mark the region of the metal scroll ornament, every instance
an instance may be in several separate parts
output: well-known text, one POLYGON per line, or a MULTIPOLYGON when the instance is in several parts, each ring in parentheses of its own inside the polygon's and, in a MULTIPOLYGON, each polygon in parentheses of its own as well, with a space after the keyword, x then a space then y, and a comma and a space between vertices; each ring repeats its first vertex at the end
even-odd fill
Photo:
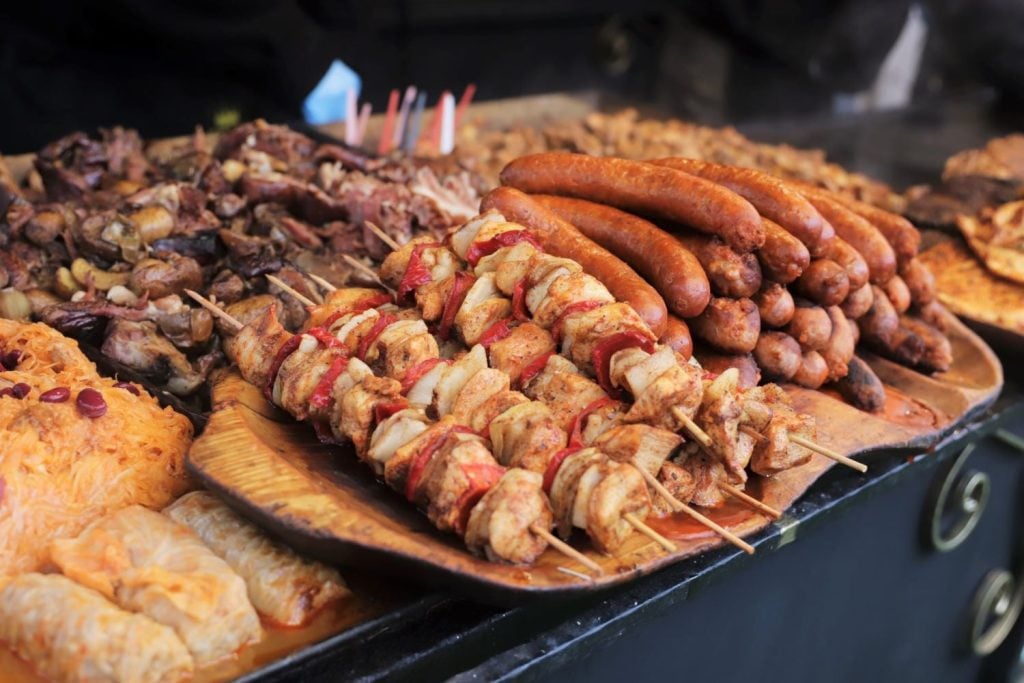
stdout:
MULTIPOLYGON (((1024 605, 1024 583, 1019 583, 1009 571, 998 569, 989 572, 985 577, 972 602, 969 635, 971 649, 977 656, 984 656, 992 653, 1001 645, 1014 627, 1024 605)), ((1024 576, 1023 569, 1020 575, 1024 576)))
POLYGON ((980 520, 988 501, 990 490, 990 480, 986 473, 974 470, 963 472, 966 462, 975 448, 972 444, 964 448, 951 465, 945 476, 933 494, 930 519, 927 529, 927 536, 932 546, 940 552, 948 552, 956 548, 968 538, 980 520), (952 527, 944 523, 952 515, 956 515, 952 527))

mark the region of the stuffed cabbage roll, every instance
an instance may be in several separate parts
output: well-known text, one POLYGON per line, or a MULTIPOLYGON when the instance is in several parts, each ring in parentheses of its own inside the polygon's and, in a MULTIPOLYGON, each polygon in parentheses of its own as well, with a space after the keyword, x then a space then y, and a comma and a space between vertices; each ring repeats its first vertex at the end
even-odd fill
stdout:
POLYGON ((190 677, 194 669, 193 660, 185 646, 173 630, 145 616, 124 611, 96 592, 80 585, 61 575, 28 573, 12 578, 0 591, 0 638, 19 656, 33 663, 39 673, 53 681, 74 682, 162 683, 180 681, 190 677))
POLYGON ((249 598, 259 612, 280 625, 299 626, 308 622, 322 607, 351 594, 338 571, 325 565, 304 559, 285 546, 273 541, 255 526, 238 515, 211 493, 203 491, 195 491, 184 496, 163 511, 172 519, 190 528, 246 582, 249 598))
POLYGON ((174 629, 200 666, 231 656, 241 648, 260 639, 262 633, 259 618, 247 597, 245 583, 190 530, 159 513, 140 506, 130 506, 95 522, 76 538, 55 541, 51 546, 51 558, 68 577, 103 594, 125 609, 143 614, 174 629))

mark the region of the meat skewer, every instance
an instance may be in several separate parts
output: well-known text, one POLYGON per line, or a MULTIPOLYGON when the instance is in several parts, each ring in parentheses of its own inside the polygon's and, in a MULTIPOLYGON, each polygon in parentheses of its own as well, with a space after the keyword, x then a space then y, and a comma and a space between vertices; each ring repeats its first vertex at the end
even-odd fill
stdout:
MULTIPOLYGON (((529 531, 537 536, 543 541, 569 557, 577 561, 592 571, 601 573, 600 567, 591 560, 560 540, 552 534, 540 522, 536 521, 529 525, 529 531)), ((215 305, 196 293, 189 290, 187 294, 205 308, 218 317, 234 327, 238 331, 245 330, 245 326, 215 305)), ((519 471, 514 468, 505 473, 500 481, 487 492, 474 507, 470 519, 470 526, 472 527, 472 516, 478 508, 486 504, 489 495, 499 490, 509 473, 516 477, 519 471)), ((351 393, 352 388, 342 396, 342 400, 351 393)), ((261 338, 258 343, 264 343, 261 338)), ((509 482, 513 481, 510 477, 509 482)))

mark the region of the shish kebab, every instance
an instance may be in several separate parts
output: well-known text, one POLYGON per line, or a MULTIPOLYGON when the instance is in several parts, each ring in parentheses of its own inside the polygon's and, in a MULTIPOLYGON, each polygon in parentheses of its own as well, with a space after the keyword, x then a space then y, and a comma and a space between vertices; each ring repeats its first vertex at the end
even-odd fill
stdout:
MULTIPOLYGON (((579 480, 560 478, 563 462, 584 446, 579 431, 580 419, 559 422, 556 412, 558 394, 528 396, 509 387, 512 380, 503 367, 488 367, 483 345, 476 345, 454 363, 434 355, 409 358, 406 350, 411 343, 422 349, 427 345, 414 342, 428 331, 422 320, 415 321, 412 335, 380 333, 380 341, 370 346, 376 360, 383 360, 384 373, 402 379, 410 400, 442 416, 452 407, 452 391, 446 386, 454 381, 458 391, 453 413, 458 421, 491 438, 499 461, 545 474, 545 490, 579 480), (398 357, 405 361, 396 366, 392 359, 398 357), (521 450, 509 452, 508 445, 521 450)), ((676 465, 662 465, 683 440, 674 433, 644 424, 606 425, 606 433, 589 445, 598 448, 613 460, 632 464, 652 488, 668 502, 672 510, 682 510, 745 551, 752 552, 753 547, 712 520, 683 504, 653 476, 662 468, 673 468, 668 479, 685 486, 690 476, 676 465)), ((327 300, 320 305, 273 276, 267 276, 277 287, 304 303, 310 315, 307 325, 326 324, 340 337, 348 336, 349 322, 363 328, 391 330, 410 323, 393 317, 388 311, 370 308, 355 318, 350 312, 350 289, 339 290, 326 281, 310 276, 328 291, 327 300)), ((593 381, 576 374, 572 375, 584 385, 575 387, 586 396, 596 393, 606 397, 591 403, 612 403, 593 381)), ((735 488, 737 498, 776 519, 781 513, 735 488)), ((565 512, 568 498, 562 491, 552 491, 552 502, 565 512)), ((572 528, 567 515, 559 515, 559 530, 565 537, 572 528)), ((582 462, 594 464, 595 448, 590 448, 580 456, 582 462)), ((566 470, 578 474, 586 471, 569 464, 566 470)), ((594 539, 599 547, 608 547, 605 539, 594 539)), ((578 417, 585 418, 591 411, 584 410, 578 417)), ((443 338, 439 343, 451 347, 443 338)))
MULTIPOLYGON (((645 474, 643 465, 648 465, 653 464, 653 468, 654 472, 658 472, 662 462, 679 443, 679 438, 670 432, 661 429, 662 434, 668 438, 668 440, 662 438, 661 443, 663 450, 660 459, 657 453, 642 458, 638 457, 636 438, 639 436, 635 433, 639 430, 642 432, 646 431, 648 436, 653 436, 654 438, 641 445, 649 450, 653 446, 657 447, 658 443, 657 433, 659 429, 637 425, 631 425, 623 429, 615 430, 616 429, 609 430, 609 436, 617 431, 619 437, 627 434, 634 437, 633 443, 629 443, 629 439, 605 439, 598 444, 607 448, 611 446, 613 451, 621 456, 625 455, 645 474)), ((476 394, 476 405, 482 406, 486 407, 488 399, 496 400, 495 405, 501 406, 509 397, 518 396, 520 401, 526 401, 526 398, 517 392, 510 392, 508 389, 508 380, 505 380, 505 386, 501 386, 499 380, 492 376, 488 376, 486 372, 482 372, 474 378, 478 380, 475 387, 476 391, 471 391, 470 394, 476 394), (481 395, 481 391, 487 388, 478 385, 486 384, 488 380, 494 380, 489 394, 485 393, 481 395)), ((607 401, 607 396, 598 386, 588 379, 573 372, 572 379, 578 380, 574 385, 578 392, 573 392, 579 396, 566 396, 564 392, 561 398, 555 396, 553 400, 548 403, 555 410, 559 403, 565 404, 572 406, 574 400, 578 402, 581 396, 588 401, 587 396, 593 397, 594 393, 586 388, 587 384, 596 391, 598 396, 603 397, 603 402, 614 403, 607 401)), ((442 299, 445 303, 457 302, 457 305, 453 307, 446 307, 441 305, 441 301, 437 302, 435 313, 439 313, 443 307, 449 313, 447 322, 442 321, 443 326, 450 326, 454 322, 456 327, 460 327, 459 316, 463 317, 462 323, 466 322, 463 314, 468 306, 463 306, 463 299, 457 296, 454 297, 443 294, 442 299)), ((750 498, 739 492, 740 497, 748 498, 749 502, 756 506, 763 511, 777 515, 777 512, 764 505, 755 499, 750 498)), ((438 366, 432 370, 434 377, 439 377, 441 372, 446 372, 443 367, 438 366)), ((572 421, 574 415, 582 415, 570 407, 570 411, 566 414, 568 419, 572 421)), ((310 309, 314 316, 318 314, 315 312, 318 307, 314 306, 314 302, 307 299, 305 303, 313 308, 310 309)), ((329 314, 330 310, 330 306, 319 307, 329 314)), ((546 331, 540 330, 534 326, 534 329, 538 331, 543 335, 547 335, 546 331)), ((655 489, 664 492, 664 487, 655 485, 655 489)), ((368 311, 367 314, 376 317, 377 313, 374 311, 368 311)), ((611 426, 616 426, 610 422, 606 422, 605 429, 611 426)), ((513 380, 518 373, 511 373, 513 380)), ((492 304, 497 303, 500 307, 500 302, 491 301, 492 304)), ((731 427, 735 430, 735 420, 731 427)), ((495 354, 492 348, 492 361, 495 354)), ((718 530, 712 522, 712 528, 718 530)), ((466 332, 460 330, 464 337, 466 332)), ((666 497, 672 499, 671 493, 666 497)), ((417 245, 412 245, 411 248, 415 249, 417 245)), ((469 316, 475 315, 470 311, 469 316)), ((446 314, 441 314, 443 319, 446 314)), ((542 460, 541 464, 542 468, 544 464, 542 460)), ((563 360, 563 367, 566 365, 563 360)), ((438 380, 435 379, 435 385, 438 380)), ((806 456, 797 456, 800 457, 808 457, 806 456)), ((549 344, 549 348, 553 345, 549 344)), ((520 329, 525 330, 525 327, 520 329)), ((670 360, 672 355, 669 355, 670 360)), ((543 395, 544 392, 539 392, 543 395)), ((303 295, 297 294, 301 297, 303 295)), ((507 312, 507 305, 505 309, 507 312)))
MULTIPOLYGON (((797 440, 786 427, 807 428, 802 419, 783 403, 783 393, 774 386, 750 391, 741 411, 730 395, 736 392, 726 375, 708 385, 709 402, 701 402, 700 367, 683 363, 666 347, 653 354, 628 348, 613 361, 598 348, 608 340, 617 344, 614 316, 621 315, 632 328, 625 334, 626 348, 635 340, 650 342, 650 333, 632 310, 615 303, 605 288, 570 261, 542 254, 520 226, 503 222, 498 215, 476 219, 454 234, 453 243, 467 230, 476 234, 488 229, 493 237, 484 236, 485 246, 477 251, 480 278, 463 277, 471 283, 459 296, 459 275, 452 270, 459 257, 443 244, 411 243, 391 254, 380 269, 384 279, 400 290, 413 291, 425 317, 437 317, 441 302, 457 301, 456 328, 460 317, 476 322, 476 332, 458 329, 466 341, 496 339, 495 328, 508 335, 490 344, 492 364, 507 370, 514 380, 521 373, 536 377, 523 383, 527 394, 549 399, 549 405, 579 426, 585 418, 584 442, 605 438, 599 433, 620 421, 676 427, 668 410, 683 395, 690 396, 685 407, 692 415, 700 405, 699 419, 710 426, 718 452, 726 452, 731 476, 745 481, 743 469, 752 456, 754 439, 761 441, 754 467, 766 475, 800 463, 810 456, 790 442, 797 440), (616 375, 628 383, 632 366, 640 365, 640 372, 632 371, 633 392, 641 398, 626 413, 595 383, 575 372, 575 366, 553 356, 554 343, 549 332, 529 322, 509 331, 509 302, 497 288, 519 290, 519 305, 512 308, 534 307, 551 328, 598 308, 597 324, 591 328, 591 337, 604 336, 593 344, 592 357, 605 356, 595 364, 600 379, 602 363, 606 363, 603 385, 616 392, 606 381, 616 375), (561 300, 550 307, 546 291, 530 300, 538 285, 524 286, 529 269, 557 273, 533 278, 548 290, 555 290, 562 279, 561 300), (772 438, 740 432, 742 421, 751 421, 772 438), (583 302, 566 293, 574 284, 594 298, 583 302), (773 421, 764 401, 775 403, 779 417, 773 421), (512 264, 512 272, 500 272, 509 265, 493 262, 505 256, 512 264), (506 343, 519 348, 518 355, 497 347, 506 343), (553 385, 562 390, 552 395, 545 390, 553 385), (484 309, 482 322, 476 309, 484 309), (486 294, 473 296, 481 287, 486 294)), ((730 492, 734 488, 722 480, 721 467, 699 453, 685 461, 712 495, 679 495, 700 505, 714 504, 721 495, 711 483, 730 492)), ((674 415, 690 430, 704 438, 704 447, 710 446, 708 436, 685 414, 683 406, 675 405, 674 415)), ((678 474, 666 478, 679 490, 681 483, 678 474)), ((462 240, 464 253, 473 251, 472 240, 462 240)), ((578 353, 571 359, 585 362, 587 355, 578 353)), ((571 344, 563 344, 562 350, 573 353, 571 344)), ((524 310, 518 317, 526 318, 530 311, 524 310)))
MULTIPOLYGON (((600 567, 550 534, 551 514, 539 474, 498 465, 487 450, 484 439, 458 424, 450 415, 433 422, 400 398, 401 382, 377 376, 357 357, 371 346, 366 336, 346 340, 356 344, 357 356, 349 357, 348 348, 320 327, 293 336, 280 326, 271 308, 253 323, 243 324, 193 292, 188 295, 240 330, 227 346, 247 381, 264 387, 266 394, 296 417, 327 425, 335 439, 350 438, 359 454, 390 484, 426 510, 429 518, 441 529, 463 533, 470 548, 494 560, 529 564, 550 544, 596 572, 600 567)), ((582 498, 574 488, 563 491, 570 499, 574 523, 587 529, 599 548, 617 547, 634 526, 670 549, 675 547, 641 522, 651 507, 644 485, 632 487, 632 505, 628 510, 613 476, 610 484, 600 482, 582 498), (611 541, 602 547, 601 537, 611 541)), ((622 471, 633 468, 608 461, 605 469, 622 478, 622 471)))

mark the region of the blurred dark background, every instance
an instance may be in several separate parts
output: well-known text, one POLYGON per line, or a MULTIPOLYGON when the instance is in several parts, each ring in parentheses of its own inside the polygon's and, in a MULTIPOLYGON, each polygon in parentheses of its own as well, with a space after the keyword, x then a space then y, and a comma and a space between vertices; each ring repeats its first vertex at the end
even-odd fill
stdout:
MULTIPOLYGON (((0 11, 0 152, 15 153, 33 150, 68 131, 120 124, 139 128, 146 137, 182 134, 198 123, 212 129, 257 116, 280 121, 299 120, 302 102, 335 57, 347 62, 363 79, 362 97, 381 111, 391 88, 414 83, 432 96, 476 82, 478 100, 554 91, 599 90, 614 101, 650 103, 670 113, 709 123, 797 119, 809 116, 855 115, 878 105, 879 71, 908 23, 911 0, 725 0, 718 2, 632 0, 628 3, 594 0, 400 1, 181 0, 160 3, 137 0, 41 0, 5 4, 0 11)), ((917 6, 916 27, 926 26, 925 37, 903 52, 920 58, 911 75, 911 100, 950 99, 982 91, 1014 108, 1024 88, 1024 4, 1017 0, 929 0, 917 6)))

